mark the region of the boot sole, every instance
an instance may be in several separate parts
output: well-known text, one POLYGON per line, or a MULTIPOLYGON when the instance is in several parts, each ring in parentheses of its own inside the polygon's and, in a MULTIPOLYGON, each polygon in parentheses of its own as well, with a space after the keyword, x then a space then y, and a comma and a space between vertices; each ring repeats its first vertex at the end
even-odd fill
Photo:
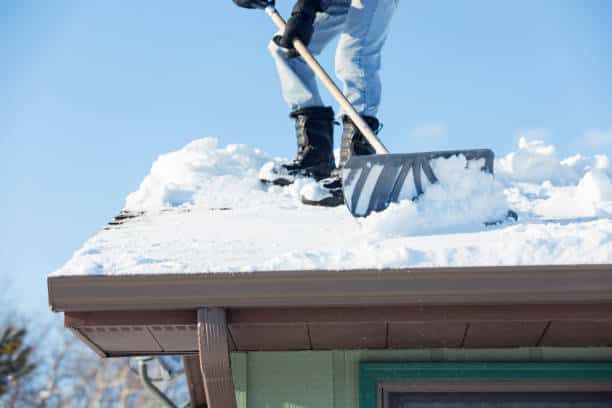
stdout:
MULTIPOLYGON (((282 187, 287 186, 293 184, 295 180, 290 180, 282 178, 277 178, 279 179, 271 180, 263 179, 259 179, 261 183, 266 184, 270 184, 280 186, 282 187)), ((303 178, 310 178, 316 182, 317 182, 326 178, 330 177, 330 175, 324 176, 326 177, 318 176, 313 176, 315 175, 307 177, 305 176, 300 176, 303 178)))
POLYGON ((274 185, 283 187, 288 186, 294 183, 294 181, 285 179, 279 179, 271 181, 272 180, 259 179, 262 184, 270 185, 274 185))
POLYGON ((344 199, 342 196, 338 197, 332 197, 326 197, 325 199, 318 201, 313 201, 306 199, 302 197, 301 202, 306 205, 312 206, 327 207, 335 207, 340 206, 344 204, 344 199))

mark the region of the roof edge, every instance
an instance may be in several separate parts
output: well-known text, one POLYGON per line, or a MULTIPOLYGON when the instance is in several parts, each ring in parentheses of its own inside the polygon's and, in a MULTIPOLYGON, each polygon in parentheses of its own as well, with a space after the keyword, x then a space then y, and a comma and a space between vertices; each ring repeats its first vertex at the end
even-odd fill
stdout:
POLYGON ((612 301, 612 264, 582 264, 576 265, 503 266, 382 269, 270 271, 226 273, 102 276, 53 276, 48 278, 49 304, 53 311, 169 310, 192 309, 204 306, 235 307, 294 307, 299 306, 431 304, 506 304, 529 303, 596 303, 612 301))

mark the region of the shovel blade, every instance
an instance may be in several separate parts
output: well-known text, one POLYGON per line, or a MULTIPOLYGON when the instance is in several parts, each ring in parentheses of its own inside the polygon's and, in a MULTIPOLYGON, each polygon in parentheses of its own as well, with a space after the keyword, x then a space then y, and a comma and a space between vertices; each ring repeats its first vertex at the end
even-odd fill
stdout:
POLYGON ((488 149, 444 151, 402 154, 390 154, 359 156, 353 156, 345 165, 342 172, 343 192, 345 203, 354 217, 367 217, 370 213, 384 210, 393 202, 397 202, 403 199, 415 199, 423 193, 426 184, 435 184, 438 180, 431 166, 431 161, 440 158, 448 158, 459 155, 463 155, 467 161, 483 160, 482 171, 493 175, 494 169, 494 152, 488 149))

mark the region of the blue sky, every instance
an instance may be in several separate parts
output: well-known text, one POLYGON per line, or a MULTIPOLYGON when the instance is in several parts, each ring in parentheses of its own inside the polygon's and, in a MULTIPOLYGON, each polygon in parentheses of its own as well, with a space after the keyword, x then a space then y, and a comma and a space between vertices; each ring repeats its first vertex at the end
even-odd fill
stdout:
MULTIPOLYGON (((132 0, 59 0, 53 1, 10 0, 3 2, 0 21, 0 210, 4 218, 0 232, 1 275, 11 277, 22 296, 24 310, 36 313, 46 306, 46 274, 61 265, 82 243, 121 210, 127 192, 134 191, 157 155, 178 148, 195 138, 215 135, 223 143, 247 143, 275 155, 292 156, 295 142, 266 44, 275 30, 265 14, 236 8, 230 0, 186 0, 179 2, 132 0)), ((431 149, 491 147, 500 155, 513 149, 520 131, 535 131, 557 146, 560 155, 604 153, 612 156, 612 2, 605 0, 554 0, 495 2, 482 0, 417 2, 401 0, 383 58, 383 101, 379 115, 385 125, 382 137, 391 151, 404 152, 431 149)), ((324 66, 332 68, 333 47, 321 57, 324 66)), ((286 14, 291 2, 280 2, 279 8, 286 14)))

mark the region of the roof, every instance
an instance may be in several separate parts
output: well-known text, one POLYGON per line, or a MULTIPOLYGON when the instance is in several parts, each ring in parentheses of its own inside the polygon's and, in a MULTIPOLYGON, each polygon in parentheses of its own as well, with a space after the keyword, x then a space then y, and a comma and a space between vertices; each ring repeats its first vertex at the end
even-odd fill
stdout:
MULTIPOLYGON (((164 155, 157 160, 137 191, 128 196, 124 212, 112 223, 86 242, 65 265, 50 276, 93 276, 214 273, 297 270, 390 269, 424 267, 447 267, 591 264, 612 264, 612 216, 612 186, 604 170, 577 170, 557 163, 551 174, 576 172, 574 184, 558 185, 513 179, 501 170, 496 179, 473 169, 465 169, 465 161, 458 159, 441 160, 433 164, 438 174, 448 174, 440 183, 429 187, 418 201, 405 200, 365 219, 354 219, 345 208, 319 208, 300 204, 299 191, 310 181, 303 179, 286 188, 260 184, 257 171, 268 158, 258 150, 240 145, 221 147, 213 139, 201 139, 178 151, 164 155), (485 222, 502 219, 509 207, 519 213, 519 221, 486 227, 485 222)), ((528 163, 544 159, 528 157, 528 163)))

